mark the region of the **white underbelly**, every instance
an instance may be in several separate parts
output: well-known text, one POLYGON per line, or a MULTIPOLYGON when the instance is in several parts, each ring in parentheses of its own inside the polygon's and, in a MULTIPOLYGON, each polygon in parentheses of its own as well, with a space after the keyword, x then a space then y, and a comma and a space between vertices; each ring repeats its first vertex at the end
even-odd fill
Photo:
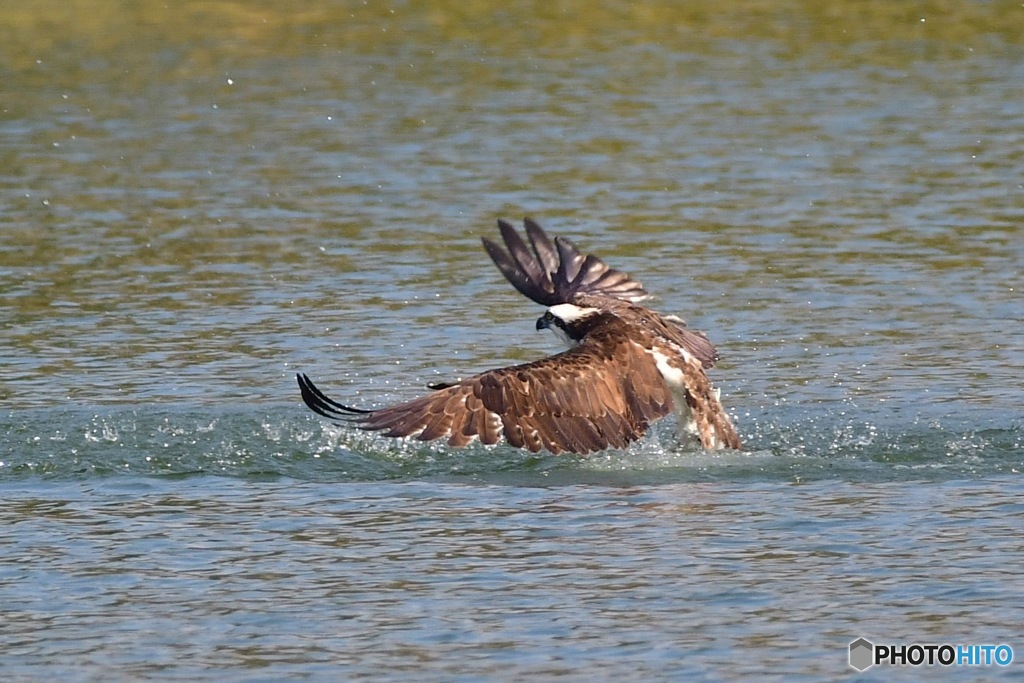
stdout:
MULTIPOLYGON (((668 386, 672 395, 677 417, 676 434, 681 438, 699 435, 693 413, 688 404, 685 379, 683 370, 672 366, 667 355, 655 349, 648 351, 655 360, 657 368, 668 386)), ((690 363, 693 358, 684 349, 680 349, 685 362, 690 363)))

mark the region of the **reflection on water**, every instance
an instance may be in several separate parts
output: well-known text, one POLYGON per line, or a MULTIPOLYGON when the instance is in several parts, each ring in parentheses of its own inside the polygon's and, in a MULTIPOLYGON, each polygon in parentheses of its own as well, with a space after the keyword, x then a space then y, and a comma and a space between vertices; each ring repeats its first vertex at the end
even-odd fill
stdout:
POLYGON ((734 678, 751 672, 818 680, 845 672, 845 644, 859 635, 909 641, 1002 642, 1014 636, 1021 461, 1021 285, 1024 268, 1024 156, 1021 151, 1024 13, 1018 3, 765 2, 671 3, 444 3, 59 2, 34 0, 0 9, 0 413, 1 565, 5 673, 15 677, 326 678, 383 671, 439 680, 484 677, 734 678), (498 218, 531 215, 645 282, 659 309, 680 314, 718 343, 724 360, 713 372, 751 452, 713 455, 681 450, 661 428, 634 448, 588 459, 535 456, 503 448, 460 451, 383 440, 324 425, 299 404, 293 373, 306 370, 334 394, 367 407, 415 395, 427 383, 551 353, 554 341, 533 331, 537 310, 504 283, 479 246, 498 218))

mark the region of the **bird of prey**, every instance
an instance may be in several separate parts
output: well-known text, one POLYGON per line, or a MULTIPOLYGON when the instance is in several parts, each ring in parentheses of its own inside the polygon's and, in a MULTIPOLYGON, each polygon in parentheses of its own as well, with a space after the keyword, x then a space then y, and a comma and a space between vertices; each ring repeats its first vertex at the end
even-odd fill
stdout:
POLYGON ((502 274, 523 295, 548 308, 536 323, 537 330, 550 329, 568 345, 568 350, 532 362, 489 370, 456 382, 431 385, 432 393, 376 411, 351 407, 330 399, 304 374, 296 375, 304 403, 319 415, 391 437, 408 437, 426 441, 445 438, 451 446, 465 446, 476 440, 489 445, 502 442, 534 452, 587 454, 609 448, 621 448, 643 436, 652 423, 676 411, 678 418, 677 432, 684 438, 696 436, 705 449, 741 448, 740 440, 706 374, 719 357, 705 334, 688 329, 681 318, 662 315, 638 304, 649 296, 640 283, 594 256, 583 254, 568 240, 557 236, 553 241, 535 221, 525 219, 526 242, 508 221, 497 221, 505 248, 484 236, 482 244, 502 274))

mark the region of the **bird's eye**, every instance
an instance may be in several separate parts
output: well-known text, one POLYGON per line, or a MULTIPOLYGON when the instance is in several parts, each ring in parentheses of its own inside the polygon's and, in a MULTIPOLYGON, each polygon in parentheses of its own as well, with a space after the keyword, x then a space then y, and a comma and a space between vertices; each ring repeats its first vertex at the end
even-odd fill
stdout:
POLYGON ((545 312, 545 313, 543 317, 546 322, 550 322, 554 320, 554 315, 549 311, 545 312))

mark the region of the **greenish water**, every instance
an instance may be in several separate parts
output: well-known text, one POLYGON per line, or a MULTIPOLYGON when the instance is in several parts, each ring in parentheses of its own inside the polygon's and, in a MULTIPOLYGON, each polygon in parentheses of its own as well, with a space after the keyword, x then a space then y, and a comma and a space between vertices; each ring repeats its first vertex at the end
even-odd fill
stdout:
MULTIPOLYGON (((1007 643, 1024 659, 1019 613, 1024 417, 1021 283, 1024 272, 1023 11, 1019 3, 734 2, 670 4, 316 3, 31 3, 0 3, 0 654, 4 679, 156 680, 405 679, 828 679, 844 674, 849 641, 1007 643), (390 441, 325 424, 300 404, 293 373, 308 372, 330 395, 369 407, 417 395, 427 383, 552 353, 557 341, 533 332, 538 309, 505 284, 479 245, 498 217, 530 216, 641 279, 663 311, 679 314, 714 339, 724 358, 713 373, 749 451, 711 455, 678 447, 667 423, 630 450, 585 458, 536 456, 501 447, 459 450, 390 441)), ((1016 677, 1020 663, 955 673, 984 680, 1016 677)), ((920 670, 874 668, 863 679, 919 678, 920 670)))

